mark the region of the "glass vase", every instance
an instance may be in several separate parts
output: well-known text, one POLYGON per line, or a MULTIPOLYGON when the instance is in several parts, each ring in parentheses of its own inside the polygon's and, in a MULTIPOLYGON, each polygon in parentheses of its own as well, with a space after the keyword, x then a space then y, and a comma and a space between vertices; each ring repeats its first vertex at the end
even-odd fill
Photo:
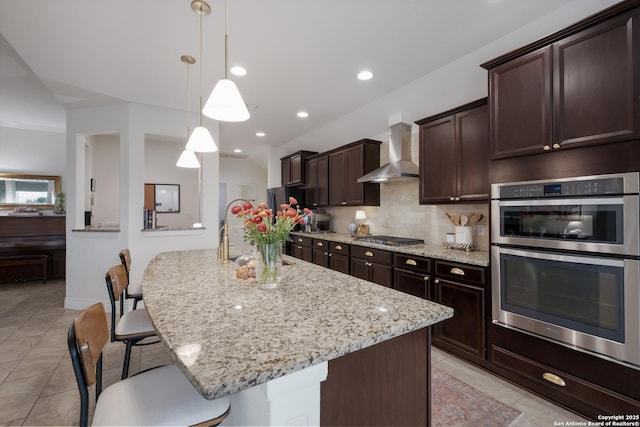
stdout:
POLYGON ((282 265, 281 251, 282 243, 256 244, 260 261, 257 266, 256 273, 257 280, 263 288, 270 289, 277 287, 280 280, 280 269, 282 265))

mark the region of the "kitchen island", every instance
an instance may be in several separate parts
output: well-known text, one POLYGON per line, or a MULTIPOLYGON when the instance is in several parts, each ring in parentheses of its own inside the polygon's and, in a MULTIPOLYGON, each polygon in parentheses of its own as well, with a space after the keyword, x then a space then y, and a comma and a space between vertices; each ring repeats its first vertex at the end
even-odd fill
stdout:
POLYGON ((200 393, 208 399, 231 395, 232 413, 224 425, 266 424, 327 425, 336 424, 396 424, 429 425, 430 389, 430 326, 453 316, 453 309, 359 279, 287 257, 280 286, 272 290, 261 289, 257 283, 235 279, 235 265, 218 262, 214 249, 161 253, 148 264, 143 277, 145 303, 159 336, 175 356, 176 362, 200 393))

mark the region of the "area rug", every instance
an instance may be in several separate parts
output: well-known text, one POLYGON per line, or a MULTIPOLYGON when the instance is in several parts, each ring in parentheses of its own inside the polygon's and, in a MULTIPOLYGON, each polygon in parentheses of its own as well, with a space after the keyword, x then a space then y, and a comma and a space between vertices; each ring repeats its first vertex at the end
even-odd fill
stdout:
POLYGON ((506 405, 436 368, 432 368, 432 427, 455 427, 470 426, 477 427, 481 426, 494 427, 508 426, 522 413, 518 410, 506 405))

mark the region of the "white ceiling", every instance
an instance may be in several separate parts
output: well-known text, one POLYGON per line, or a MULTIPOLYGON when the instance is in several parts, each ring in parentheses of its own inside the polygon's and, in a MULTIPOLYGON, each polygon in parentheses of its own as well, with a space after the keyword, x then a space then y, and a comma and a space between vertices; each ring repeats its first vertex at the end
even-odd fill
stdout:
MULTIPOLYGON (((236 147, 250 149, 258 144, 272 146, 282 145, 365 105, 567 4, 568 0, 228 0, 230 65, 241 64, 249 71, 246 77, 233 77, 251 111, 252 117, 246 122, 220 124, 221 151, 229 151, 236 147), (374 80, 366 82, 357 81, 354 75, 365 67, 375 72, 374 80), (296 118, 296 111, 304 109, 311 115, 303 120, 296 118), (265 131, 267 136, 258 140, 255 131, 265 131)), ((125 101, 186 111, 186 67, 178 58, 187 53, 199 59, 199 16, 190 9, 190 0, 32 0, 28 1, 0 0, 0 122, 43 128, 64 128, 65 113, 60 104, 69 109, 125 101), (32 99, 37 99, 40 107, 34 107, 32 99)), ((202 93, 205 98, 224 71, 224 1, 211 0, 212 14, 203 18, 202 93)), ((191 67, 192 111, 198 108, 198 65, 191 67)))

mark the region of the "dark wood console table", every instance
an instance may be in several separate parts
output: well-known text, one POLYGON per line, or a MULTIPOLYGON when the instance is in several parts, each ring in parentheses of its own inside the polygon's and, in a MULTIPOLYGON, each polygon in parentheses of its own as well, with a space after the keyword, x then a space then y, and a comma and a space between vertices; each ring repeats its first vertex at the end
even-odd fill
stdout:
POLYGON ((42 280, 65 278, 66 246, 65 216, 0 216, 0 283, 34 280, 42 280))

